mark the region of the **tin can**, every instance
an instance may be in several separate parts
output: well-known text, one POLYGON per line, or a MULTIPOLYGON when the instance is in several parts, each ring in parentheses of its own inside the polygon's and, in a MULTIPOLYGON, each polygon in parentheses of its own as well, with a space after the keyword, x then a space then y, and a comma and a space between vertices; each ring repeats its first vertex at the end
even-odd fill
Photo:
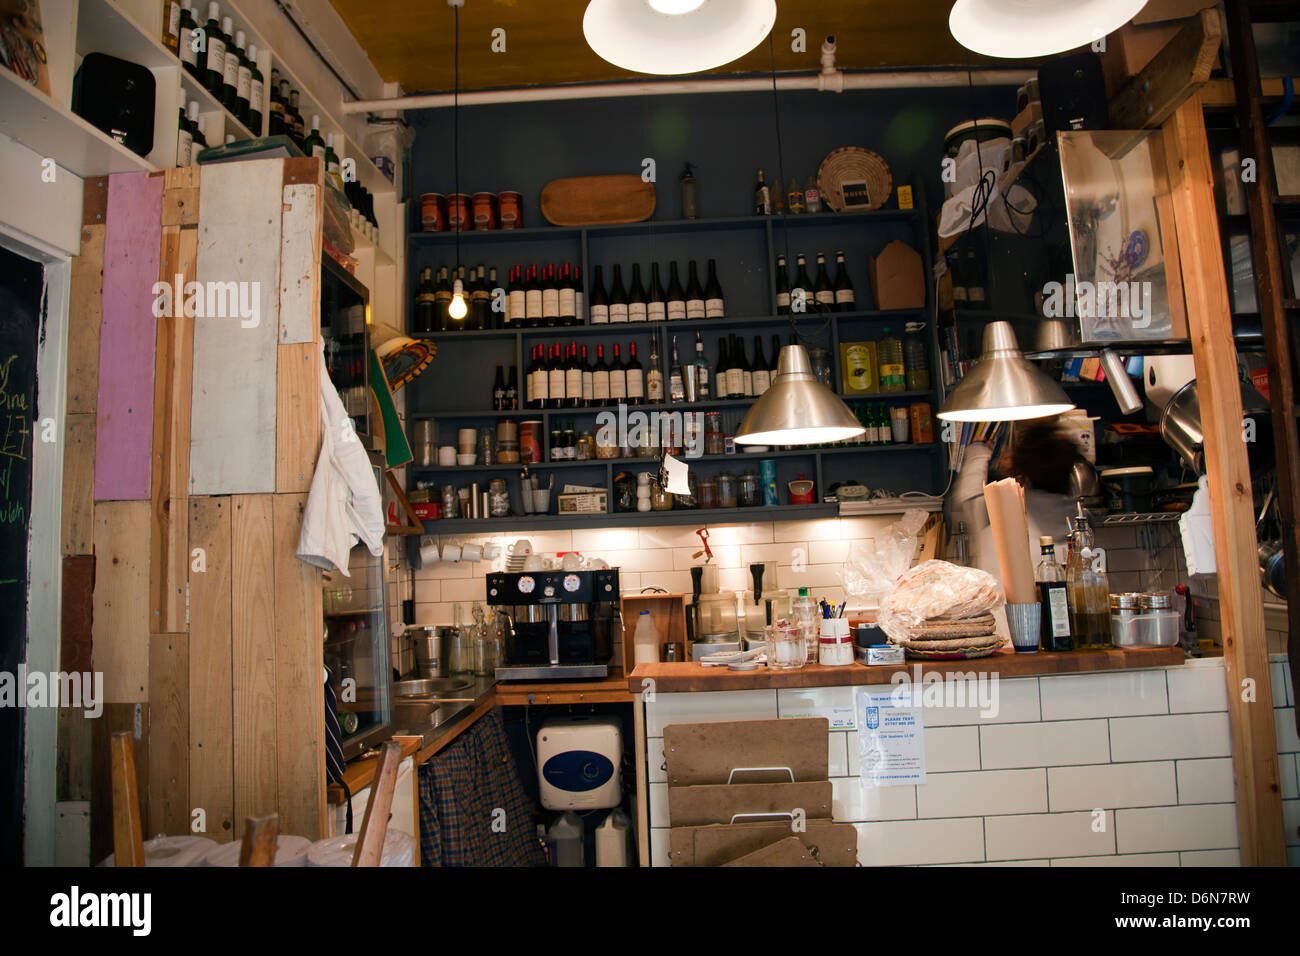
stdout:
POLYGON ((471 205, 471 199, 468 194, 459 193, 448 196, 447 207, 447 228, 453 231, 463 231, 469 228, 469 217, 471 205))
POLYGON ((761 460, 760 465, 760 483, 762 494, 762 505, 767 506, 777 506, 779 502, 776 480, 776 460, 761 460))
POLYGON ((909 411, 911 426, 911 443, 918 444, 929 444, 934 442, 934 436, 931 406, 929 402, 919 402, 910 404, 909 411))
POLYGON ((447 227, 446 208, 445 197, 438 193, 425 193, 420 196, 421 221, 422 231, 445 231, 447 227))
POLYGON ((500 229, 511 229, 522 228, 522 204, 520 192, 515 191, 503 191, 497 196, 499 225, 500 229))
POLYGON ((538 420, 520 421, 519 438, 519 446, 522 461, 528 463, 537 463, 541 462, 542 442, 542 422, 538 420))
POLYGON ((497 228, 496 198, 491 192, 475 192, 472 197, 473 229, 478 230, 493 229, 497 228))

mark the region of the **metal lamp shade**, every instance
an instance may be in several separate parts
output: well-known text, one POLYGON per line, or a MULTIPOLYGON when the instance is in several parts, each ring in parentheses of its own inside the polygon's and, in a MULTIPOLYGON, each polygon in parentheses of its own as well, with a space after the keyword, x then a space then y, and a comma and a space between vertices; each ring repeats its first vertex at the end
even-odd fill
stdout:
POLYGON ((1067 51, 1102 38, 1131 20, 1146 4, 1148 0, 957 0, 950 11, 949 26, 952 36, 963 46, 975 52, 996 58, 1017 58, 1040 57, 1067 51))
POLYGON ((1012 326, 1003 320, 987 324, 983 333, 983 351, 979 360, 950 394, 938 416, 945 420, 965 422, 987 422, 1031 419, 1060 414, 1075 407, 1059 384, 1022 357, 1012 326))
POLYGON ((845 403, 814 376, 808 354, 801 345, 784 346, 780 352, 777 377, 745 416, 735 437, 737 444, 770 445, 806 445, 842 441, 862 434, 865 430, 845 403))
POLYGON ((722 66, 748 53, 766 38, 776 21, 776 0, 599 0, 590 0, 583 18, 583 33, 591 49, 605 61, 629 71, 659 75, 689 74, 722 66))

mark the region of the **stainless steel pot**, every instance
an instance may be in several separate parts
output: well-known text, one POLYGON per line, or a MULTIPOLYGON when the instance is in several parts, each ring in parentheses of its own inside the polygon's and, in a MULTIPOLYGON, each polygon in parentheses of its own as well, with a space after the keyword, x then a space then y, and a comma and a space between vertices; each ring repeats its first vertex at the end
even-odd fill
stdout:
MULTIPOLYGON (((1160 422, 1160 432, 1164 441, 1177 451, 1186 466, 1199 475, 1204 473, 1204 439, 1196 380, 1192 380, 1176 392, 1162 412, 1160 422)), ((1246 447, 1253 471, 1258 463, 1272 463, 1272 438, 1269 404, 1254 387, 1243 381, 1240 383, 1244 417, 1255 419, 1255 441, 1246 447)))

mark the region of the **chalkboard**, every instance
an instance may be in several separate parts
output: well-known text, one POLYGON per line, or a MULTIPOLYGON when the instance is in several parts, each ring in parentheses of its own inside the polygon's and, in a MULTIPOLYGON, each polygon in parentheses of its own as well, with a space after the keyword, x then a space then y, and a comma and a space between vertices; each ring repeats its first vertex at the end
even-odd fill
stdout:
MULTIPOLYGON (((18 667, 26 658, 28 570, 28 540, 32 487, 32 454, 36 391, 37 354, 43 282, 43 266, 0 247, 0 671, 16 679, 18 667)), ((4 705, 0 715, 0 866, 22 865, 24 708, 4 705)), ((25 693, 24 686, 14 686, 15 693, 25 693)))

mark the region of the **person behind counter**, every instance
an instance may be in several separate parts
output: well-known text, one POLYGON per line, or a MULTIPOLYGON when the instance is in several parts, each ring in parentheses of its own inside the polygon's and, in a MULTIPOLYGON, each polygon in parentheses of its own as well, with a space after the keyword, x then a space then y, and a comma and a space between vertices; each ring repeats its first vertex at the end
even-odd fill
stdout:
MULTIPOLYGON (((1068 539, 1069 530, 1068 519, 1076 513, 1076 504, 1069 494, 1071 470, 1081 457, 1076 444, 1059 429, 1059 417, 1052 417, 1016 423, 1008 445, 997 460, 1005 476, 1015 477, 1024 486, 1029 535, 1030 553, 1036 557, 1039 553, 1038 540, 1040 535, 1052 535, 1058 544, 1058 561, 1063 559, 1062 543, 1068 539)), ((1000 580, 1001 576, 988 513, 983 494, 983 485, 990 480, 989 470, 995 449, 995 442, 973 442, 968 446, 952 492, 951 508, 954 519, 965 521, 970 541, 970 565, 989 572, 1000 580)))

